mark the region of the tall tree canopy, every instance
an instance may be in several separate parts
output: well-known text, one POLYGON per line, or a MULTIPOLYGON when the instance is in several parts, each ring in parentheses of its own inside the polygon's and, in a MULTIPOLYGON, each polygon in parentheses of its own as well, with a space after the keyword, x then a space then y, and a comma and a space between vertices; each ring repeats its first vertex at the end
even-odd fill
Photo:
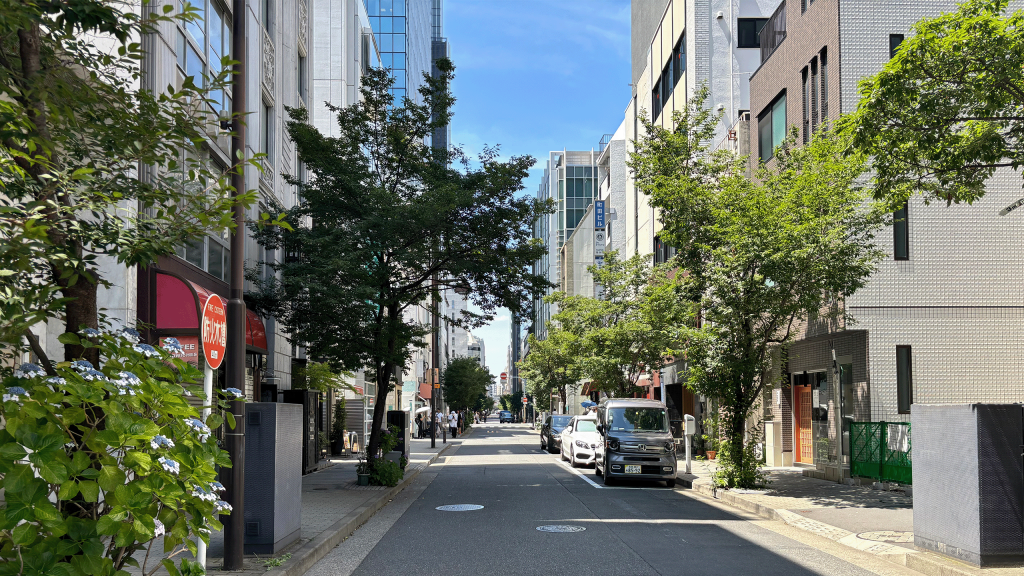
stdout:
POLYGON ((914 194, 922 194, 927 202, 937 200, 948 203, 972 202, 984 195, 986 182, 999 167, 1021 168, 1024 159, 1024 10, 1007 14, 1009 0, 968 0, 952 12, 919 22, 882 70, 860 82, 861 100, 856 111, 841 121, 841 128, 851 134, 854 144, 873 157, 872 164, 875 174, 875 196, 896 208, 914 194))
POLYGON ((567 407, 567 390, 577 384, 582 377, 582 370, 579 361, 582 350, 577 336, 548 323, 548 337, 542 340, 536 339, 532 333, 528 337, 528 354, 519 363, 519 373, 536 402, 539 409, 553 411, 557 406, 551 406, 550 396, 556 392, 563 405, 567 407))
MULTIPOLYGON (((191 7, 177 14, 169 3, 161 12, 118 3, 84 0, 70 3, 4 2, 0 22, 0 237, 0 342, 21 350, 25 337, 51 374, 52 364, 29 328, 44 320, 63 319, 68 331, 77 332, 81 327, 98 328, 97 288, 106 282, 99 269, 101 256, 124 266, 149 263, 193 239, 232 226, 230 176, 206 161, 203 147, 216 136, 220 103, 213 97, 228 81, 230 58, 221 61, 222 72, 214 78, 187 77, 180 87, 148 87, 140 65, 144 57, 138 39, 165 22, 195 21, 199 14, 191 7)), ((96 364, 99 360, 97 349, 65 344, 65 360, 83 356, 96 364)), ((247 204, 255 200, 253 194, 243 194, 237 201, 247 204)))
POLYGON ((615 252, 608 252, 603 267, 590 267, 596 284, 600 284, 604 292, 601 299, 555 293, 547 298, 558 305, 559 311, 551 320, 557 338, 564 338, 557 333, 561 330, 572 335, 580 376, 592 381, 596 387, 611 396, 628 397, 638 391, 637 384, 642 376, 658 370, 671 360, 682 343, 683 329, 690 307, 686 302, 670 266, 652 266, 649 255, 638 255, 622 261, 615 252))
POLYGON ((475 164, 457 150, 436 150, 425 142, 434 129, 448 124, 454 99, 449 90, 455 67, 446 59, 437 62, 441 77, 424 76, 421 104, 408 98, 396 102, 390 91, 394 81, 388 69, 370 70, 363 78, 360 102, 346 108, 328 106, 336 115, 340 136, 327 137, 310 124, 305 110, 292 108, 288 130, 310 180, 288 179, 301 189, 300 201, 285 217, 295 230, 263 229, 258 237, 265 247, 282 250, 284 261, 270 264, 279 277, 263 283, 249 301, 273 312, 286 325, 294 340, 308 347, 310 355, 346 369, 369 368, 376 376, 377 396, 367 456, 375 458, 387 395, 395 381, 395 371, 408 363, 412 347, 421 343, 429 328, 408 320, 403 312, 428 301, 442 288, 464 288, 482 312, 455 319, 468 328, 490 318, 498 307, 506 307, 517 317, 525 316, 524 304, 548 286, 546 279, 528 270, 544 249, 532 236, 533 222, 551 206, 517 195, 534 159, 526 156, 499 160, 496 149, 487 149, 475 164))
POLYGON ((680 280, 685 297, 695 305, 684 352, 689 367, 687 384, 697 392, 717 399, 724 412, 727 434, 725 483, 747 486, 756 483, 756 463, 744 439, 748 417, 770 381, 773 352, 795 340, 801 323, 813 317, 822 320, 843 315, 840 299, 862 287, 881 255, 873 240, 881 221, 880 212, 865 206, 865 192, 855 184, 864 170, 865 155, 848 152, 849 144, 821 131, 805 148, 792 147, 793 137, 777 152, 774 167, 763 167, 754 181, 745 176, 745 160, 725 151, 708 150, 718 119, 706 106, 707 89, 702 89, 683 111, 674 112, 671 128, 661 128, 643 119, 648 135, 640 141, 629 162, 636 174, 637 185, 663 213, 663 238, 679 249, 675 263, 681 268, 680 280))
POLYGON ((481 365, 476 358, 466 357, 461 357, 453 360, 449 363, 442 374, 441 380, 444 399, 453 410, 481 409, 485 403, 481 398, 486 398, 487 386, 492 383, 493 377, 485 367, 481 365))

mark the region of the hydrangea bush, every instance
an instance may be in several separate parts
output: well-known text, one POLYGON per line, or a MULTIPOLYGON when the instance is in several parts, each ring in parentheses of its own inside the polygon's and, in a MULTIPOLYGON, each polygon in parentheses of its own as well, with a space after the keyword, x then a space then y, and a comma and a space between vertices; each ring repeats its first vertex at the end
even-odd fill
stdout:
POLYGON ((82 360, 57 364, 52 377, 33 363, 2 373, 3 401, 0 410, 4 425, 0 432, 0 480, 6 504, 0 511, 0 574, 96 576, 129 574, 124 568, 135 565, 147 576, 163 565, 172 576, 196 572, 197 564, 182 558, 177 566, 173 559, 187 550, 195 555, 199 537, 208 543, 210 531, 223 529, 216 514, 230 513, 230 506, 219 496, 225 488, 216 482, 217 467, 232 465, 211 435, 225 420, 234 427, 233 415, 225 409, 236 394, 220 392, 205 423, 187 396, 203 397, 201 371, 169 353, 181 350, 176 340, 167 339, 162 350, 139 342, 138 332, 130 328, 113 333, 92 330, 60 336, 60 342, 100 349, 101 367, 82 360), (153 544, 162 535, 162 548, 153 544))

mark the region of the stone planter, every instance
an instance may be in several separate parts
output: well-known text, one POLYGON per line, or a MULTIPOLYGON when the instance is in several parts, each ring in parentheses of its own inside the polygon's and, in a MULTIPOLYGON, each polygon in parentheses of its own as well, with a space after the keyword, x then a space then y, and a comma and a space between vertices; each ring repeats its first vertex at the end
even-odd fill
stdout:
POLYGON ((368 472, 367 474, 357 474, 357 485, 362 486, 369 486, 369 476, 368 472))

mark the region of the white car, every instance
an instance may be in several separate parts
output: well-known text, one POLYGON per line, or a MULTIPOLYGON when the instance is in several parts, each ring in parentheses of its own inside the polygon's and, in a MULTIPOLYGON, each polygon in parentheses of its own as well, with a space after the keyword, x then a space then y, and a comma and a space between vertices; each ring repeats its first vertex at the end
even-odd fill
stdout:
POLYGON ((602 440, 597 430, 597 419, 594 413, 581 416, 575 416, 561 433, 561 459, 569 461, 571 466, 594 464, 597 451, 602 440))

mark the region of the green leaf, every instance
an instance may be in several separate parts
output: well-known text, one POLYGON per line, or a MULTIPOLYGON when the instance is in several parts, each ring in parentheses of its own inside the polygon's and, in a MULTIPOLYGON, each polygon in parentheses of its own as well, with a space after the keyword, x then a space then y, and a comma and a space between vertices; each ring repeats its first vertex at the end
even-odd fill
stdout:
POLYGON ((108 466, 106 465, 101 468, 97 481, 101 489, 109 492, 114 490, 119 486, 125 483, 127 478, 125 472, 115 466, 108 466))
POLYGON ((236 424, 234 414, 229 411, 225 411, 224 416, 230 429, 234 431, 236 424))
POLYGON ((15 545, 24 546, 30 544, 35 541, 38 529, 33 523, 24 523, 14 528, 12 535, 12 539, 15 545))
POLYGON ((15 493, 27 490, 32 483, 38 482, 30 466, 23 464, 15 464, 11 471, 6 474, 3 480, 3 487, 8 492, 15 493))
POLYGON ((152 457, 148 454, 137 450, 133 450, 126 453, 123 461, 125 465, 140 473, 145 474, 149 472, 152 466, 152 457))
POLYGON ((61 500, 69 500, 75 497, 79 492, 79 487, 77 482, 73 480, 69 480, 68 482, 62 483, 58 492, 58 498, 61 500))
POLYGON ((180 572, 171 559, 162 559, 161 563, 167 571, 170 576, 181 576, 180 572))
POLYGON ((0 458, 11 461, 15 461, 23 459, 27 454, 24 448, 18 443, 14 442, 9 442, 0 446, 0 458))
POLYGON ((70 332, 61 334, 58 338, 58 341, 63 344, 77 346, 81 344, 81 340, 79 336, 70 332))
POLYGON ((83 498, 87 502, 98 502, 99 486, 95 481, 87 480, 79 481, 79 489, 83 498))
POLYGON ((107 515, 101 517, 97 522, 97 532, 102 535, 113 535, 117 533, 121 526, 121 522, 116 521, 111 516, 107 515))
POLYGON ((35 465, 40 476, 49 483, 54 484, 60 484, 68 480, 68 472, 64 464, 58 460, 54 460, 53 457, 41 452, 37 452, 29 455, 29 460, 35 465))

